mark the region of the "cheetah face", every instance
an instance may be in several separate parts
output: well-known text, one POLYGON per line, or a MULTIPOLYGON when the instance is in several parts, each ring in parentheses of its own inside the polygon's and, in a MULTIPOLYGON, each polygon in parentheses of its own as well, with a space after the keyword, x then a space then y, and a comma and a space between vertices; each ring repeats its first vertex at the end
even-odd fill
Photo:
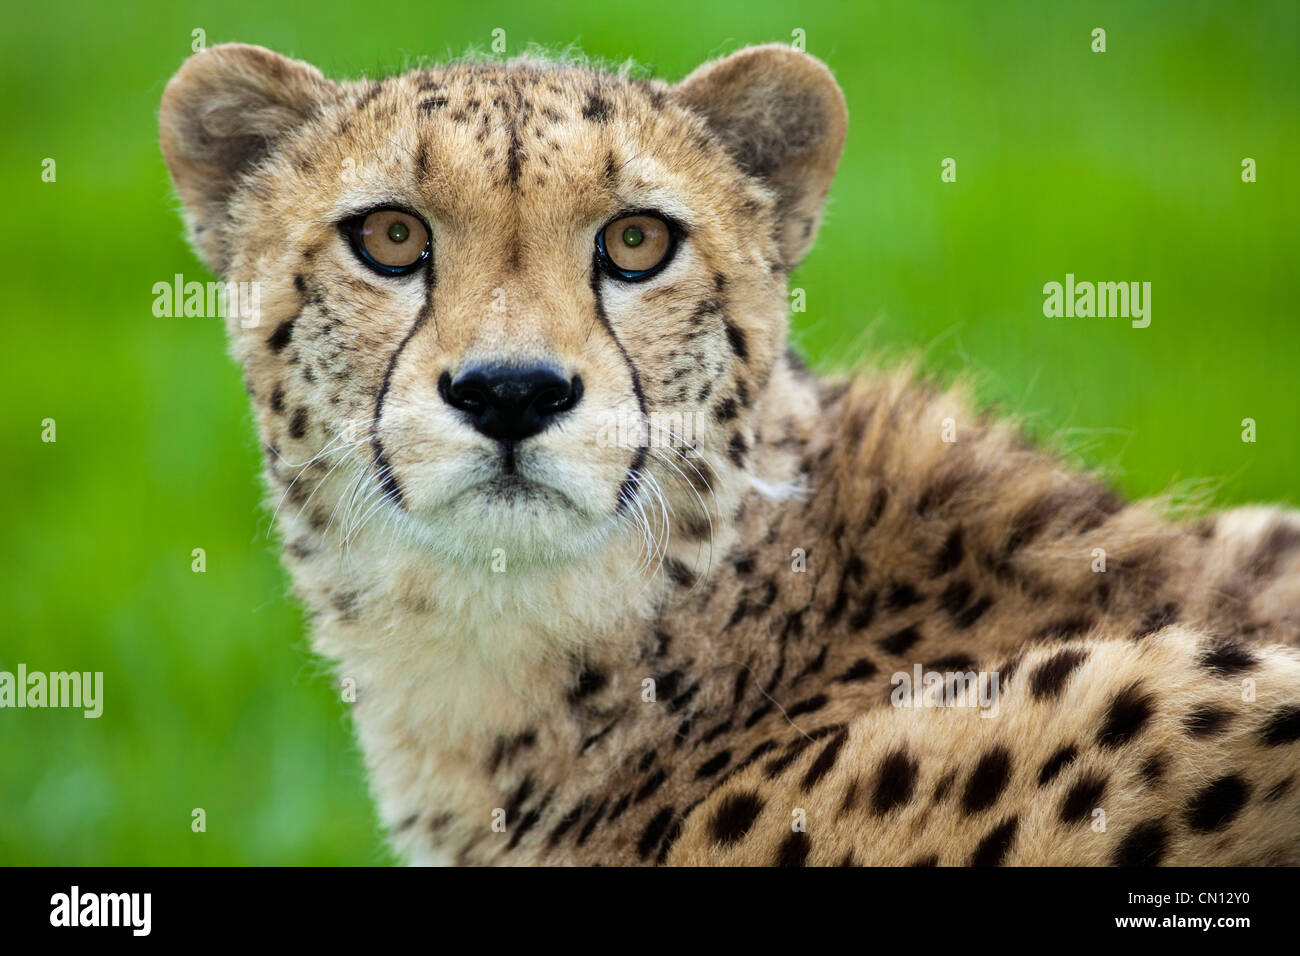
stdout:
POLYGON ((257 408, 271 478, 288 508, 322 534, 345 533, 377 515, 448 558, 483 563, 499 548, 528 564, 566 559, 659 514, 697 520, 747 484, 754 411, 784 350, 786 274, 810 245, 845 135, 844 101, 828 71, 814 59, 783 47, 759 47, 701 68, 676 87, 542 61, 457 65, 376 81, 334 83, 309 66, 255 47, 229 45, 195 55, 168 85, 161 114, 163 152, 184 203, 193 242, 208 264, 227 281, 258 283, 260 314, 226 319, 257 408))

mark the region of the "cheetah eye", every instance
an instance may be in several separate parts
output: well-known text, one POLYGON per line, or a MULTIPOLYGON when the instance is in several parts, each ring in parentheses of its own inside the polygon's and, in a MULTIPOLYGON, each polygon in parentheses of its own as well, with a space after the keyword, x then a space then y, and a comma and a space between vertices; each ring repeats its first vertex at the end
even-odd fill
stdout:
POLYGON ((431 253, 429 230, 419 218, 402 210, 386 208, 355 217, 344 224, 346 233, 356 254, 368 265, 386 275, 395 276, 408 274, 428 259, 431 253))
POLYGON ((629 281, 645 279, 659 271, 671 258, 676 246, 677 230, 667 221, 653 213, 634 213, 621 216, 608 224, 598 233, 596 242, 599 259, 607 272, 616 278, 629 281))

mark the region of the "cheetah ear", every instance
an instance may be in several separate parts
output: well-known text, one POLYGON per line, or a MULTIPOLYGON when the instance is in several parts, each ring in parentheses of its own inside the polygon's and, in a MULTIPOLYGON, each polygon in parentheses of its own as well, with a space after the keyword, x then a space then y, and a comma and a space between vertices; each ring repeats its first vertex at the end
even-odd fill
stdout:
POLYGON ((847 111, 844 96, 828 68, 816 58, 779 43, 748 48, 695 69, 676 89, 677 98, 705 118, 734 160, 750 175, 764 182, 777 193, 781 251, 787 267, 795 267, 811 245, 821 219, 824 201, 841 155, 846 135, 847 111))
POLYGON ((185 207, 191 241, 208 266, 220 276, 230 263, 225 234, 229 201, 244 175, 272 152, 278 140, 314 115, 322 106, 336 96, 338 88, 313 67, 257 46, 223 43, 192 56, 169 82, 162 97, 160 116, 161 148, 169 171, 185 207))

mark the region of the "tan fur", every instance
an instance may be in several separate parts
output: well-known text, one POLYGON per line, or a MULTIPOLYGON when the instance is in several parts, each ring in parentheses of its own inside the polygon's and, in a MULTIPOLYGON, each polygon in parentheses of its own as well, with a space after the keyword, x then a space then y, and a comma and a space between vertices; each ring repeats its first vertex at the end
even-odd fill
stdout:
POLYGON ((810 247, 845 136, 846 107, 830 73, 814 59, 782 47, 757 47, 701 68, 677 87, 545 61, 453 65, 378 81, 337 83, 261 48, 227 45, 194 56, 166 88, 161 141, 198 252, 227 280, 261 283, 261 324, 227 323, 257 414, 271 499, 298 595, 311 611, 314 644, 358 688, 354 714, 382 817, 396 847, 414 863, 913 862, 923 849, 942 863, 977 862, 993 823, 1017 820, 1000 862, 1113 862, 1138 822, 1162 821, 1160 862, 1295 862, 1300 745, 1289 738, 1297 662, 1300 633, 1300 525, 1280 511, 1240 512, 1187 527, 1166 522, 1152 506, 1130 505, 974 412, 962 396, 893 372, 837 383, 814 379, 786 349, 786 276, 810 247), (481 359, 556 361, 587 384, 581 404, 517 449, 522 486, 502 481, 498 450, 439 398, 438 375, 481 359), (593 236, 614 214, 654 208, 688 224, 677 258, 652 281, 623 285, 594 271, 593 236), (432 266, 404 278, 380 277, 361 264, 338 229, 345 216, 389 204, 417 212, 433 230, 432 266), (1009 673, 995 719, 964 708, 889 708, 890 676, 915 666, 1009 673), (831 813, 858 782, 881 778, 904 741, 919 769, 915 797, 889 814, 831 813), (927 802, 933 775, 948 770, 958 793, 1000 744, 1014 769, 988 809, 927 802), (1151 688, 1152 717, 1120 748, 1097 742, 1104 705, 1136 680, 1151 688), (1201 785, 1230 775, 1248 783, 1244 806, 1208 831, 1187 824, 1201 785), (1051 821, 1081 773, 1104 774, 1105 831, 1051 821), (1025 683, 1046 658, 1076 644, 1087 652, 1060 698, 1036 700, 1025 683), (659 429, 650 448, 604 439, 617 415, 695 424, 688 441, 659 429), (1034 763, 1075 739, 1080 755, 1051 787, 1035 787, 1034 763), (727 840, 726 801, 743 791, 762 801, 763 812, 727 840), (1187 711, 1210 705, 1232 711, 1214 735, 1180 733, 1187 711), (1139 783, 1137 767, 1156 749, 1169 758, 1162 784, 1139 783), (1225 641, 1246 664, 1225 676, 1203 662, 1225 641), (835 740, 832 767, 805 786, 812 762, 835 740), (808 828, 787 847, 790 812, 803 808, 808 828), (941 440, 944 419, 956 422, 957 441, 941 440))

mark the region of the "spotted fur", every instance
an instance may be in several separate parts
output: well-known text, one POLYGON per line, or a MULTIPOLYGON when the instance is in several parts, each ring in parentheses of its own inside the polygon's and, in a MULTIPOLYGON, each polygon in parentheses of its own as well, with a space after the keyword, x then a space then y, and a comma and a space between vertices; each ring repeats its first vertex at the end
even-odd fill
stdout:
POLYGON ((353 715, 383 822, 395 847, 412 862, 500 863, 963 864, 1300 863, 1300 521, 1279 510, 1246 509, 1179 525, 1069 469, 966 401, 903 370, 834 381, 812 376, 786 347, 786 277, 811 246, 845 137, 847 110, 830 72, 813 58, 782 47, 755 47, 702 67, 677 86, 545 60, 455 64, 379 80, 340 82, 263 49, 229 44, 195 55, 168 85, 161 110, 162 145, 197 252, 224 279, 260 283, 261 317, 226 322, 257 416, 269 493, 297 594, 311 613, 314 644, 357 689, 353 715), (557 362, 587 383, 582 402, 551 428, 507 451, 472 430, 438 394, 439 375, 479 359, 557 362), (686 224, 681 249, 663 273, 633 286, 601 273, 593 237, 618 212, 655 208, 686 224), (431 264, 404 278, 378 276, 355 257, 338 224, 364 209, 395 205, 419 214, 434 234, 431 264), (895 674, 923 671, 998 674, 997 717, 968 706, 890 707, 895 674), (649 443, 604 440, 602 430, 619 415, 693 424, 689 437, 660 425, 649 443))

